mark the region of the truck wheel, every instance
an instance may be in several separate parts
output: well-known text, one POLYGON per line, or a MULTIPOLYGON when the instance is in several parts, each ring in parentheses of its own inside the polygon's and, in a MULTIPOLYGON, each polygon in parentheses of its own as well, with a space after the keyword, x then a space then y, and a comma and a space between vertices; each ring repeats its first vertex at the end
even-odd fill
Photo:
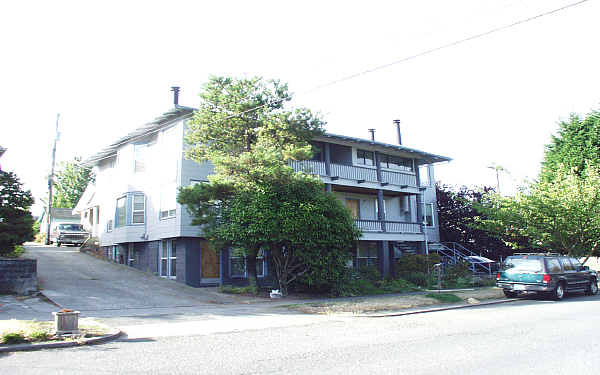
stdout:
POLYGON ((507 298, 516 298, 518 295, 518 293, 513 291, 503 290, 504 294, 507 298))
POLYGON ((591 278, 590 282, 587 288, 586 289, 586 295, 596 295, 598 292, 598 288, 597 281, 595 278, 591 278))
POLYGON ((563 299, 565 291, 564 288, 564 282, 559 282, 554 290, 554 291, 551 292, 551 296, 554 300, 558 301, 563 299))
POLYGON ((61 243, 59 242, 57 242, 57 247, 61 247, 61 243))

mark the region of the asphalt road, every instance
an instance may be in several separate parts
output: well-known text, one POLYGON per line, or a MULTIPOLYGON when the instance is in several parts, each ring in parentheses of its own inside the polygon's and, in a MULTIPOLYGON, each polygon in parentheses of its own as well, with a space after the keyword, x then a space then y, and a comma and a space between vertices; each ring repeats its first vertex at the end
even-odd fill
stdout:
POLYGON ((316 320, 300 326, 258 329, 248 327, 239 332, 123 340, 101 345, 69 349, 14 353, 0 357, 0 374, 104 374, 382 374, 596 374, 600 365, 600 339, 598 335, 600 324, 600 297, 572 296, 560 302, 529 300, 506 304, 399 317, 377 318, 348 318, 337 320, 316 320))

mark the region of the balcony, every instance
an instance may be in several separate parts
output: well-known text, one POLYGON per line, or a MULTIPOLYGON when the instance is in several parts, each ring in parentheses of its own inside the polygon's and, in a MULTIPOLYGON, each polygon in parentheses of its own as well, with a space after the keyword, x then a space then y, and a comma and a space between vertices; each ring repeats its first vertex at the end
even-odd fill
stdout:
POLYGON ((423 234, 421 224, 408 222, 390 221, 371 220, 361 219, 355 219, 358 228, 365 232, 376 232, 396 233, 419 234, 423 234))
POLYGON ((291 166, 297 171, 301 171, 306 173, 330 177, 335 180, 339 178, 356 181, 360 183, 364 182, 379 183, 382 185, 391 185, 403 187, 411 187, 416 188, 416 178, 415 174, 399 171, 381 170, 381 181, 378 180, 377 169, 351 165, 347 165, 331 163, 329 176, 327 173, 326 163, 321 161, 311 160, 304 160, 302 161, 292 161, 291 166))

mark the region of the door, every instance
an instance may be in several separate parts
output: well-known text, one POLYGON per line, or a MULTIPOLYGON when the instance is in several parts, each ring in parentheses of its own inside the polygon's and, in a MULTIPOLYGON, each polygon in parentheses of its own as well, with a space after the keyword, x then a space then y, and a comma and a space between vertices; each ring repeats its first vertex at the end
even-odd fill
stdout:
POLYGON ((201 265, 202 279, 218 279, 220 276, 220 262, 218 253, 213 250, 209 245, 208 241, 201 241, 201 265))
POLYGON ((359 201, 358 199, 352 199, 348 198, 345 200, 346 206, 351 212, 352 216, 356 219, 360 218, 359 201))
POLYGON ((159 251, 159 275, 165 278, 176 279, 176 261, 177 257, 176 248, 176 240, 162 240, 159 251))

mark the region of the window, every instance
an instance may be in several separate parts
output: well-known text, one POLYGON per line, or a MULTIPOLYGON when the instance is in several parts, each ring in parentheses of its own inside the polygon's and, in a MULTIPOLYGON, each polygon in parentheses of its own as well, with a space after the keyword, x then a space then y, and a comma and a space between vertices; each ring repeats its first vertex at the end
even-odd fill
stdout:
POLYGON ((411 159, 404 158, 396 156, 381 154, 380 157, 380 164, 382 168, 385 168, 405 171, 408 172, 413 172, 413 164, 411 159))
POLYGON ((113 229, 113 220, 108 220, 107 222, 107 226, 106 230, 107 232, 111 232, 113 229))
POLYGON ((230 251, 230 273, 232 277, 246 277, 246 260, 242 249, 232 248, 230 251))
POLYGON ((174 279, 176 276, 176 261, 177 257, 176 248, 176 240, 172 239, 170 240, 162 240, 159 251, 159 274, 161 277, 174 279))
POLYGON ((118 198, 117 201, 117 219, 115 225, 116 227, 120 227, 126 225, 126 199, 128 199, 124 196, 125 197, 118 198))
POLYGON ((424 203, 423 206, 423 211, 424 217, 422 221, 424 223, 425 223, 426 227, 433 227, 435 226, 434 219, 434 204, 432 203, 424 203))
POLYGON ((145 214, 145 196, 141 194, 136 194, 133 196, 132 223, 135 224, 144 224, 145 214))
POLYGON ((370 151, 360 150, 361 149, 357 150, 357 163, 360 164, 364 165, 373 166, 374 164, 374 153, 370 151))
POLYGON ((549 273, 560 273, 561 271, 560 263, 559 263, 558 259, 554 258, 548 258, 547 260, 546 258, 547 269, 549 273))
POLYGON ((311 143, 313 154, 312 160, 319 161, 324 161, 324 144, 320 142, 313 142, 315 143, 311 143))
POLYGON ((175 184, 169 184, 161 187, 161 201, 160 203, 161 207, 159 215, 159 218, 162 219, 172 218, 176 216, 176 197, 177 189, 175 184))
MULTIPOLYGON (((231 277, 247 277, 247 260, 245 254, 242 249, 232 248, 229 253, 230 263, 230 273, 231 277)), ((256 275, 259 277, 263 277, 265 272, 265 259, 264 252, 261 248, 257 254, 256 263, 256 275)))
POLYGON ((564 270, 567 271, 573 271, 574 269, 573 265, 570 263, 568 258, 560 258, 560 261, 563 266, 564 270))
POLYGON ((575 270, 579 269, 580 266, 581 268, 581 265, 578 259, 572 258, 570 258, 570 261, 572 265, 573 265, 575 270))
POLYGON ((377 266, 378 262, 377 251, 377 243, 372 241, 358 241, 357 258, 357 265, 358 269, 364 268, 370 266, 377 266))
POLYGON ((129 243, 128 248, 127 265, 130 266, 134 266, 135 260, 134 247, 134 243, 129 243))

